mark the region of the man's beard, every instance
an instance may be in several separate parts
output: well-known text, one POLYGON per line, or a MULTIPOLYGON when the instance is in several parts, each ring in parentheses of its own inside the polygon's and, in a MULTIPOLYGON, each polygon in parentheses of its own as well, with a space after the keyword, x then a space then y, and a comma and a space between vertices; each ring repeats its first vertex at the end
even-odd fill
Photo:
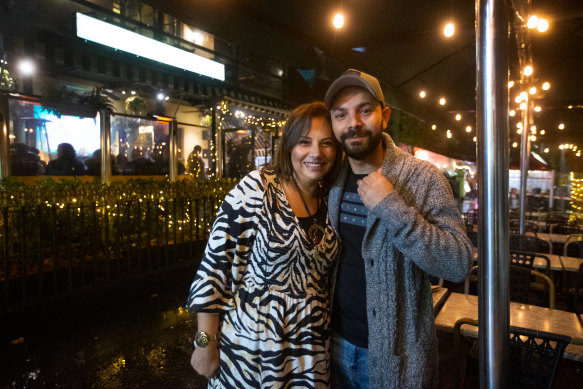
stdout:
POLYGON ((350 130, 346 133, 341 135, 340 141, 347 156, 355 160, 363 160, 374 152, 380 143, 382 138, 381 132, 374 133, 369 130, 360 129, 358 130, 350 130), (354 136, 364 137, 364 141, 359 145, 350 145, 345 142, 354 136))

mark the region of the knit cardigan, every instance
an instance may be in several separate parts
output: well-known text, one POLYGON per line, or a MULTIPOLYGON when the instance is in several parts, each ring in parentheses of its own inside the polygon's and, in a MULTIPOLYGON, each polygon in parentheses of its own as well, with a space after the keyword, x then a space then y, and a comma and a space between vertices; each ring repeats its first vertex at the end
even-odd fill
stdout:
MULTIPOLYGON (((472 244, 466 235, 462 220, 454 202, 451 188, 443 174, 433 164, 415 158, 394 145, 391 137, 383 132, 383 142, 385 153, 382 169, 383 174, 392 184, 395 190, 369 211, 362 247, 362 254, 365 266, 367 311, 369 338, 368 343, 368 361, 369 383, 371 388, 431 388, 437 384, 438 368, 437 344, 433 311, 432 296, 428 274, 456 282, 461 282, 470 270, 472 259, 472 244)), ((345 161, 339 177, 329 193, 329 215, 332 226, 338 232, 341 201, 349 163, 345 161)), ((337 264, 332 276, 332 297, 337 270, 337 264)))

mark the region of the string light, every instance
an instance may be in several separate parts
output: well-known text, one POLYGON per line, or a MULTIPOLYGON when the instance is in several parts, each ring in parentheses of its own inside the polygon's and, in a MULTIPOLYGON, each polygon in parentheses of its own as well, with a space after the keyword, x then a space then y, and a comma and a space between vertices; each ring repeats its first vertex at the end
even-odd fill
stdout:
POLYGON ((333 26, 337 29, 339 29, 343 27, 344 25, 344 17, 342 13, 337 13, 334 17, 333 22, 333 26))
POLYGON ((453 23, 452 22, 448 22, 444 27, 443 34, 448 38, 453 36, 455 32, 455 27, 453 23))
POLYGON ((444 105, 446 104, 446 99, 443 97, 442 96, 439 100, 439 104, 443 106, 444 105))

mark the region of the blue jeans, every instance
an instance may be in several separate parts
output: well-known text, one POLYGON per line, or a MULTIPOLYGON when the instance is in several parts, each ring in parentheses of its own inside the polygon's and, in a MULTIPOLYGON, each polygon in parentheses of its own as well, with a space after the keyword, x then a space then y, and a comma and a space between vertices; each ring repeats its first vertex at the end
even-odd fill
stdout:
POLYGON ((368 349, 356 346, 352 344, 337 334, 332 334, 332 387, 336 389, 361 388, 368 389, 369 385, 368 366, 368 349))

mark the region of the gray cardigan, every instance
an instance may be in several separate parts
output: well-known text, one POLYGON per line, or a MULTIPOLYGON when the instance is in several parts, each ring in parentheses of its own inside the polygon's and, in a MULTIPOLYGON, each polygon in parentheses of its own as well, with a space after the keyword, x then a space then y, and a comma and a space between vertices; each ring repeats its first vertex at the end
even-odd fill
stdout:
MULTIPOLYGON (((362 253, 365 264, 367 311, 369 334, 369 383, 371 388, 428 388, 436 385, 438 373, 437 345, 433 313, 432 298, 428 274, 456 282, 461 282, 470 270, 472 259, 472 245, 467 237, 449 185, 443 174, 432 164, 415 158, 398 148, 387 134, 383 134, 383 142, 386 151, 381 171, 393 185, 394 190, 369 212, 366 230, 362 245, 362 253)), ((338 232, 340 205, 349 164, 346 160, 339 177, 329 194, 329 216, 333 228, 338 232)), ((332 276, 332 297, 337 274, 337 267, 332 276)))

